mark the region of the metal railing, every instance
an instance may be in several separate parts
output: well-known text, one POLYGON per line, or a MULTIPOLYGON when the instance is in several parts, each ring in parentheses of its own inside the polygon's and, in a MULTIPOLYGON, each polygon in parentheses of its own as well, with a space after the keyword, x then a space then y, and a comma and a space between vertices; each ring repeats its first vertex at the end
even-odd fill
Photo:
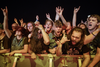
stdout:
MULTIPOLYGON (((62 58, 63 61, 62 66, 63 67, 68 67, 68 66, 65 62, 65 58, 73 58, 71 57, 76 58, 78 58, 77 62, 78 60, 78 67, 81 67, 83 58, 83 55, 66 55, 56 56, 56 54, 37 54, 37 56, 41 57, 39 56, 44 57, 48 57, 49 59, 49 63, 48 61, 49 65, 47 66, 52 67, 53 67, 52 64, 53 66, 53 62, 52 62, 54 57, 58 57, 62 58)), ((16 62, 17 64, 18 59, 21 59, 19 58, 23 56, 26 57, 30 57, 32 55, 28 54, 25 54, 18 53, 14 54, 14 61, 12 67, 16 67, 16 62)), ((6 67, 7 63, 9 63, 11 59, 8 58, 8 61, 4 61, 3 63, 5 63, 5 67, 6 67)), ((8 55, 9 57, 9 53, 6 53, 1 55, 3 55, 4 56, 4 60, 8 55)), ((95 55, 91 55, 91 58, 94 58, 95 55)))

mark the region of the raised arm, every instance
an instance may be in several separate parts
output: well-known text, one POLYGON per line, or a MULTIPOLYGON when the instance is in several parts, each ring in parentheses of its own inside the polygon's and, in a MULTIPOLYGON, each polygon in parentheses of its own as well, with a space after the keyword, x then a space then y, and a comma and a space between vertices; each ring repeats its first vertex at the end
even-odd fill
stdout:
POLYGON ((23 18, 19 20, 22 27, 24 27, 23 24, 23 18))
POLYGON ((49 13, 47 14, 46 12, 46 18, 52 21, 53 23, 54 26, 54 23, 52 19, 51 18, 49 13))
POLYGON ((62 14, 64 9, 60 7, 56 7, 56 14, 58 14, 62 21, 65 26, 68 26, 67 22, 63 16, 62 14))
POLYGON ((17 20, 17 18, 14 18, 15 23, 19 25, 19 24, 17 20))
POLYGON ((54 26, 54 21, 50 18, 50 14, 49 13, 47 14, 46 12, 46 18, 52 21, 53 23, 53 25, 52 29, 54 29, 55 25, 54 26))
POLYGON ((4 30, 8 38, 10 38, 12 34, 8 28, 8 12, 7 5, 5 9, 3 9, 1 8, 2 11, 4 16, 4 22, 3 20, 4 26, 4 30))
POLYGON ((57 19, 58 21, 60 17, 59 16, 57 13, 57 11, 59 11, 58 7, 59 9, 59 5, 57 8, 56 6, 56 11, 55 22, 57 19))
POLYGON ((34 22, 37 27, 40 23, 39 20, 39 16, 37 14, 36 17, 36 21, 34 22))
POLYGON ((39 21, 39 17, 40 16, 36 15, 36 21, 39 21))
POLYGON ((41 30, 44 41, 45 44, 48 45, 49 45, 49 41, 50 42, 48 34, 46 33, 42 25, 40 24, 37 26, 35 26, 41 30))
POLYGON ((73 16, 72 23, 73 28, 77 26, 76 25, 77 14, 78 10, 79 12, 80 6, 77 8, 74 7, 74 8, 73 16))
POLYGON ((52 21, 53 21, 51 18, 49 13, 46 13, 46 18, 52 21))

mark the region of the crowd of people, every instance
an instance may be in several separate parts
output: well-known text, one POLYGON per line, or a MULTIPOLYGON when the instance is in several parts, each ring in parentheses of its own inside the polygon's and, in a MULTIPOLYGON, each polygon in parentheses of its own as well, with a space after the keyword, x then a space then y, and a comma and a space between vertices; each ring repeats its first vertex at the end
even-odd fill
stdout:
POLYGON ((86 22, 81 22, 77 25, 76 26, 77 18, 77 14, 80 9, 80 5, 78 8, 74 8, 72 21, 66 21, 62 13, 63 13, 64 9, 58 6, 57 8, 56 6, 56 14, 54 22, 50 17, 50 13, 46 14, 46 18, 47 18, 44 25, 41 24, 39 20, 39 16, 37 14, 36 18, 36 20, 35 22, 31 21, 26 23, 23 22, 23 19, 19 20, 21 24, 21 25, 19 24, 17 19, 15 17, 14 19, 15 23, 12 24, 12 30, 9 30, 8 25, 9 24, 8 19, 8 10, 7 6, 3 9, 2 7, 1 9, 3 13, 4 17, 4 19, 3 23, 0 23, 0 53, 11 53, 8 55, 12 56, 16 53, 27 53, 31 54, 31 58, 34 59, 36 59, 36 54, 55 54, 58 56, 63 55, 61 54, 70 55, 83 55, 84 59, 83 64, 82 62, 82 67, 93 67, 99 62, 100 58, 100 32, 99 34, 100 28, 100 16, 96 14, 90 15, 87 17, 86 22), (92 62, 89 65, 90 59, 90 55, 95 55, 92 62))

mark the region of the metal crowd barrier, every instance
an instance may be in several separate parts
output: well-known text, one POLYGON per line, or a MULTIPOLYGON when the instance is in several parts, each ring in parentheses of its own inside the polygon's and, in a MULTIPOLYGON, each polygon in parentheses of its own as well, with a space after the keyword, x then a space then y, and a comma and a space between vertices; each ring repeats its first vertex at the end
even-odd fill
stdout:
MULTIPOLYGON (((82 63, 83 57, 82 55, 65 55, 57 56, 54 54, 37 54, 37 58, 35 60, 31 58, 30 54, 23 54, 17 53, 13 55, 15 56, 9 56, 9 53, 4 53, 6 54, 1 54, 0 57, 1 61, 0 59, 1 63, 0 61, 0 67, 74 67, 72 66, 77 67, 81 67, 82 63)), ((94 55, 91 55, 91 58, 94 58, 94 55)))

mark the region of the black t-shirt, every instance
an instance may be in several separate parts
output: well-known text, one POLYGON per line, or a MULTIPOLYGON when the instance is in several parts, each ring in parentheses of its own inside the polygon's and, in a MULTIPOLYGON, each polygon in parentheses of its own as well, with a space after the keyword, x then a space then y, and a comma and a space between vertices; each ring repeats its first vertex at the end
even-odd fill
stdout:
POLYGON ((86 29, 83 29, 86 35, 87 35, 91 34, 89 33, 88 28, 84 28, 86 29))
POLYGON ((66 43, 62 45, 62 50, 63 54, 74 55, 83 55, 81 54, 86 53, 90 51, 89 47, 86 45, 81 46, 83 47, 77 47, 70 44, 70 42, 66 42, 66 43))
POLYGON ((95 55, 97 50, 97 46, 98 47, 100 48, 100 31, 95 38, 88 44, 91 49, 90 53, 91 55, 95 55))
POLYGON ((5 35, 3 39, 1 40, 0 41, 0 51, 3 47, 3 49, 9 49, 10 47, 10 45, 9 38, 5 35), (1 46, 2 44, 2 48, 1 46))
POLYGON ((100 32, 99 32, 93 41, 93 42, 98 45, 96 46, 100 48, 100 32))

